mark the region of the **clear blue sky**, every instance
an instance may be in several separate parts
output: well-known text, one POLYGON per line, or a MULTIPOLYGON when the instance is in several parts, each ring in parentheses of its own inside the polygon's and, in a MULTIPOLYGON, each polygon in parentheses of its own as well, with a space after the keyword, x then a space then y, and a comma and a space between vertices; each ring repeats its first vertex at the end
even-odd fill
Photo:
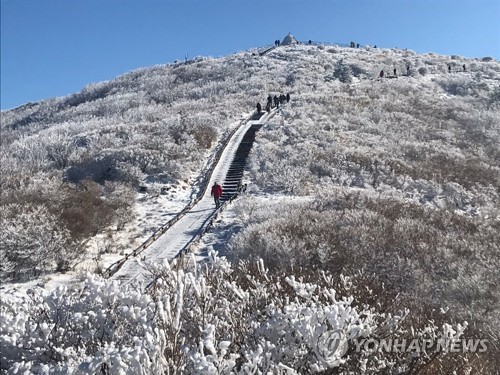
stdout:
POLYGON ((455 54, 467 57, 479 57, 490 56, 500 60, 500 0, 492 0, 278 0, 1 0, 1 109, 9 109, 25 103, 75 93, 90 83, 108 80, 137 68, 167 63, 197 56, 220 56, 270 44, 290 32, 300 40, 347 43, 351 41, 383 47, 408 48, 419 53, 432 52, 447 55, 455 54))

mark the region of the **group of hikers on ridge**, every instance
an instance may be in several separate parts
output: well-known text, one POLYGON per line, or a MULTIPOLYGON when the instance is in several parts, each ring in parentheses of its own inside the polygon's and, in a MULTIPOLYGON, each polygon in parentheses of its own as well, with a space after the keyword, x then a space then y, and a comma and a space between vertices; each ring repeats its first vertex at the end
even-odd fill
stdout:
MULTIPOLYGON (((275 94, 273 98, 270 94, 267 98, 267 103, 265 109, 269 114, 272 108, 279 108, 281 104, 288 103, 290 100, 290 95, 288 92, 285 96, 285 94, 281 94, 278 96, 276 95, 275 94)), ((257 112, 259 115, 262 111, 262 107, 259 101, 256 106, 257 112)))
MULTIPOLYGON (((448 68, 448 73, 451 73, 452 71, 452 67, 449 63, 448 68)), ((462 71, 464 72, 468 71, 466 70, 466 66, 464 63, 462 66, 462 71)))
MULTIPOLYGON (((393 70, 393 75, 388 75, 383 71, 385 70, 381 70, 379 74, 379 78, 385 78, 383 77, 390 78, 397 78, 397 70, 395 67, 393 70)), ((406 75, 409 76, 410 74, 410 64, 407 64, 406 67, 406 75)), ((466 66, 465 64, 462 65, 462 69, 461 71, 465 72, 467 71, 466 66)), ((448 68, 448 73, 452 73, 452 67, 449 63, 448 68)))
MULTIPOLYGON (((389 78, 397 78, 397 69, 395 66, 393 70, 393 74, 392 76, 388 75, 385 74, 384 70, 381 70, 379 74, 379 78, 384 78, 384 76, 385 76, 389 78)), ((407 64, 406 67, 406 75, 409 76, 410 74, 410 64, 407 64)))

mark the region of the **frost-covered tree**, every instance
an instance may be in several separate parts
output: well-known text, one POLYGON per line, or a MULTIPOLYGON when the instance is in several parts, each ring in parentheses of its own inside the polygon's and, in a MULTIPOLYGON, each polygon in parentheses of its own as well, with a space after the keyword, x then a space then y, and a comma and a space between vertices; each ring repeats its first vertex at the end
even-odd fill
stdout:
POLYGON ((350 66, 345 64, 342 60, 338 60, 335 64, 333 71, 333 77, 337 79, 341 82, 344 83, 348 83, 352 82, 352 70, 350 66))
POLYGON ((0 210, 3 223, 3 229, 1 233, 0 246, 3 255, 7 260, 7 265, 2 268, 2 279, 11 278, 21 279, 27 276, 34 276, 41 273, 53 272, 57 269, 61 270, 66 268, 76 259, 76 254, 65 250, 74 247, 67 229, 59 227, 57 218, 44 206, 23 206, 13 204, 4 206, 0 206, 0 210))

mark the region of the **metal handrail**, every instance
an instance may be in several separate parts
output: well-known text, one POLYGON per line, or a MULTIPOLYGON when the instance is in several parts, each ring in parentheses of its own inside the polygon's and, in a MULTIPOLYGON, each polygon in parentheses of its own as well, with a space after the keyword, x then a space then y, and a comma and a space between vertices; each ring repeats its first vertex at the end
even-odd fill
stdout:
POLYGON ((199 191, 195 199, 191 200, 177 215, 159 228, 145 241, 131 252, 121 259, 110 265, 104 272, 105 277, 110 277, 117 272, 130 257, 135 257, 145 250, 163 234, 186 214, 192 207, 198 203, 205 194, 208 188, 208 184, 215 168, 221 157, 224 150, 227 146, 232 137, 240 127, 251 119, 251 117, 241 120, 239 125, 229 132, 224 141, 215 154, 215 158, 211 162, 209 167, 205 171, 201 173, 197 180, 205 180, 206 182, 203 189, 199 191))

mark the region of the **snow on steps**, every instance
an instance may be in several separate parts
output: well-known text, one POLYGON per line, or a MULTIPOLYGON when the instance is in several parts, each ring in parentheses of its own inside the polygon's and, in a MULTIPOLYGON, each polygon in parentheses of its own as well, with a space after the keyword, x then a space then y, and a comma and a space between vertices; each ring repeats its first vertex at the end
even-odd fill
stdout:
POLYGON ((153 279, 144 266, 144 262, 156 263, 170 260, 187 251, 192 243, 202 235, 211 224, 216 211, 209 189, 215 181, 224 181, 223 186, 224 193, 221 199, 223 203, 229 201, 237 192, 240 185, 245 163, 255 138, 255 132, 277 112, 273 112, 255 116, 240 125, 225 144, 215 166, 211 169, 209 178, 202 195, 166 225, 158 231, 132 254, 108 269, 108 274, 111 278, 125 282, 138 282, 144 286, 149 284, 153 279))

